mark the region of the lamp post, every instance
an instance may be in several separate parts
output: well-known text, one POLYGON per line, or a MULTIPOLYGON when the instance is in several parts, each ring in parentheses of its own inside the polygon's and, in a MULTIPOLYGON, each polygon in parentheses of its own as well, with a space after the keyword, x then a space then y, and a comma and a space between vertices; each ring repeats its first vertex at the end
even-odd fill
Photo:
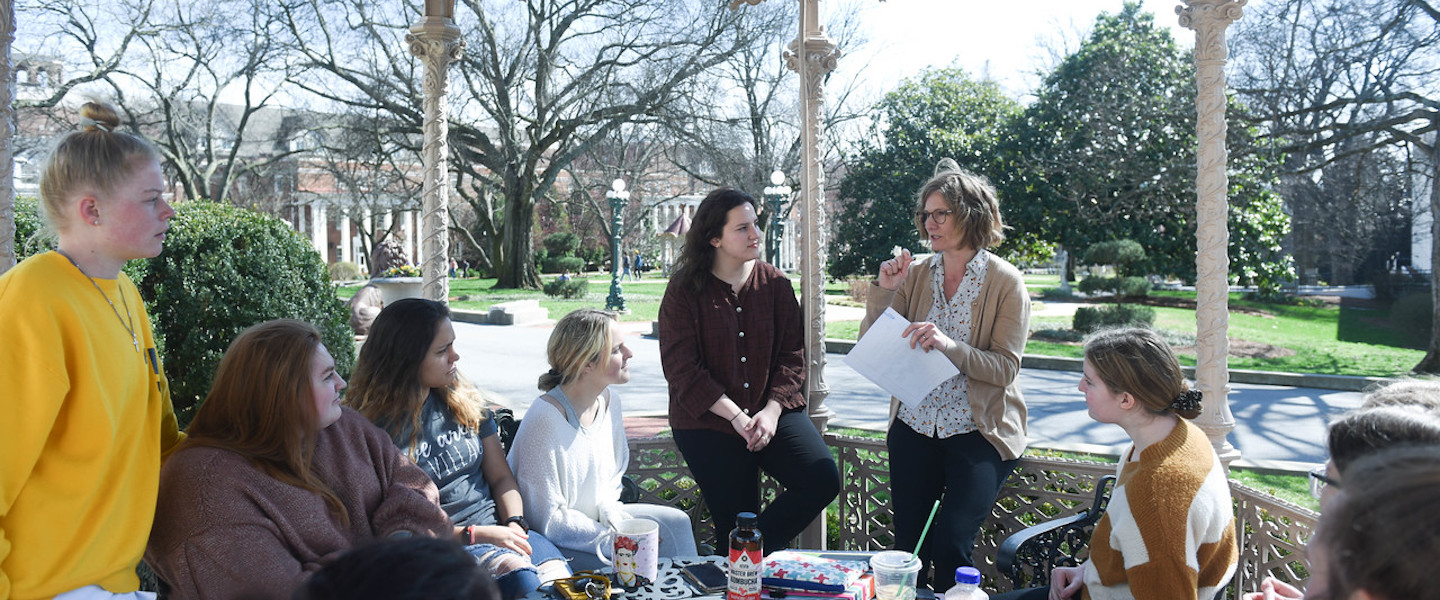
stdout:
POLYGON ((617 178, 612 183, 611 190, 605 193, 612 210, 611 227, 612 257, 612 279, 609 296, 606 301, 606 309, 621 312, 626 311, 620 280, 621 248, 621 229, 623 222, 623 211, 628 202, 630 192, 625 189, 626 185, 624 180, 617 178))
POLYGON ((779 230, 780 212, 785 201, 791 193, 791 188, 785 185, 785 174, 777 168, 770 175, 771 186, 765 187, 763 191, 766 200, 770 218, 767 228, 767 259, 773 265, 779 266, 779 230))

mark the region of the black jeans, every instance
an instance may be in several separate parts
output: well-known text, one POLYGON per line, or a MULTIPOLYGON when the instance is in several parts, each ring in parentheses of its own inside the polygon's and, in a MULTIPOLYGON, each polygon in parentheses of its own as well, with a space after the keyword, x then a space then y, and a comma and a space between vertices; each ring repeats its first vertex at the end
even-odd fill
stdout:
POLYGON ((785 547, 839 494, 840 475, 828 448, 804 411, 784 412, 778 419, 776 433, 764 449, 754 453, 747 450, 745 440, 736 434, 704 429, 678 429, 674 431, 675 442, 685 459, 710 511, 716 534, 715 549, 724 554, 728 546, 728 538, 739 512, 757 512, 766 554, 785 547), (761 469, 786 488, 761 512, 760 507, 759 474, 761 469))
POLYGON ((938 439, 920 434, 897 418, 893 422, 887 437, 889 453, 895 540, 895 548, 907 551, 914 549, 935 501, 940 500, 940 509, 919 553, 922 563, 919 585, 929 584, 928 567, 934 567, 934 590, 939 593, 954 585, 954 571, 961 566, 974 566, 972 555, 976 534, 988 516, 1002 486, 1017 465, 1019 460, 1002 460, 997 450, 980 433, 975 432, 938 439))

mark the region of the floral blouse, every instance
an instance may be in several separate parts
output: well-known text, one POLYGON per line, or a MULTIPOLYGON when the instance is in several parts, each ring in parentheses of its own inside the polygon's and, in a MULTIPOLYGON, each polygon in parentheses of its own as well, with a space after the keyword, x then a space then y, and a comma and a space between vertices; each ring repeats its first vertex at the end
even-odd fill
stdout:
MULTIPOLYGON (((981 249, 966 266, 966 272, 953 297, 948 299, 944 298, 944 272, 941 253, 932 256, 931 286, 935 301, 925 319, 932 323, 953 340, 969 343, 972 330, 972 307, 979 296, 989 263, 987 251, 981 249)), ((968 375, 962 372, 934 388, 916 410, 902 404, 897 416, 915 431, 929 437, 944 438, 976 431, 968 396, 968 375)))

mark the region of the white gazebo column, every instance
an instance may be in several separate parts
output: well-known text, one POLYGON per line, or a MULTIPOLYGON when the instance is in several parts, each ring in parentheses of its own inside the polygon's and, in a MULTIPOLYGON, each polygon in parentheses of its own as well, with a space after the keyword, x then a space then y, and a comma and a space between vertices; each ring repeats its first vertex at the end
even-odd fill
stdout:
POLYGON ((425 0, 425 16, 406 37, 411 53, 420 58, 426 68, 423 83, 424 132, 423 161, 423 206, 421 256, 424 298, 448 303, 448 141, 448 66, 459 58, 464 46, 453 20, 454 0, 425 0))
POLYGON ((1197 359, 1196 382, 1204 397, 1203 412, 1197 423, 1206 433, 1219 456, 1227 465, 1239 457, 1240 452, 1229 444, 1225 437, 1236 425, 1228 404, 1228 226, 1226 123, 1226 79, 1223 69, 1227 59, 1226 28, 1241 17, 1247 0, 1182 0, 1187 4, 1176 8, 1180 24, 1196 32, 1195 59, 1197 71, 1197 311, 1197 359))
POLYGON ((320 255, 323 263, 330 264, 328 242, 328 222, 326 206, 319 199, 310 203, 310 234, 312 245, 320 255))
MULTIPOLYGON (((835 69, 839 53, 835 44, 827 37, 819 20, 819 0, 800 0, 800 24, 797 38, 784 55, 788 68, 797 72, 801 87, 799 96, 801 131, 800 193, 803 224, 801 239, 804 249, 801 260, 802 313, 807 364, 805 390, 809 413, 816 428, 823 434, 834 411, 824 404, 830 390, 824 376, 826 361, 825 334, 826 330, 824 288, 827 256, 824 236, 826 216, 824 203, 822 141, 823 133, 824 75, 835 69)), ((824 510, 815 521, 799 535, 800 547, 825 548, 826 515, 824 510)))
POLYGON ((824 377, 826 354, 824 339, 826 329, 824 289, 827 256, 824 236, 826 219, 823 191, 824 166, 820 148, 823 135, 824 76, 835 68, 839 54, 835 44, 827 37, 819 20, 819 0, 801 0, 799 34, 784 55, 788 68, 797 72, 800 81, 801 161, 800 167, 801 233, 802 314, 806 338, 805 346, 807 362, 806 394, 810 415, 817 428, 823 433, 833 412, 825 404, 829 389, 824 377))

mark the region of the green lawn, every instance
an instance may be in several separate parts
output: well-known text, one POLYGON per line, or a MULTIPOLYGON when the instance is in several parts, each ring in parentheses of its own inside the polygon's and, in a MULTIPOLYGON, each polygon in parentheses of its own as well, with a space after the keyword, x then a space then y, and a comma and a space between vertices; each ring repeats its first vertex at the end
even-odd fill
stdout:
MULTIPOLYGON (((1240 294, 1231 294, 1232 308, 1252 308, 1263 314, 1248 314, 1232 310, 1229 323, 1231 339, 1268 344, 1293 351, 1293 355, 1274 357, 1230 357, 1229 366, 1236 369, 1386 377, 1404 375, 1424 356, 1424 350, 1413 347, 1414 333, 1390 325, 1386 311, 1354 306, 1301 306, 1260 304, 1242 299, 1240 294)), ((603 308, 609 292, 609 274, 589 273, 589 293, 581 300, 552 299, 539 291, 493 289, 495 279, 451 279, 452 307, 483 311, 497 303, 522 299, 536 299, 556 319, 580 307, 603 308)), ((645 279, 621 283, 629 312, 621 318, 625 321, 650 321, 657 318, 659 304, 669 280, 654 273, 645 279)), ((1194 310, 1156 306, 1156 327, 1171 333, 1172 342, 1180 346, 1192 344, 1196 329, 1194 310)), ((1032 338, 1025 349, 1028 354, 1070 357, 1082 357, 1083 350, 1077 342, 1064 343, 1032 338)), ((854 340, 858 334, 858 321, 838 321, 827 324, 827 338, 854 340)), ((1032 317, 1031 330, 1069 330, 1070 317, 1032 317)), ((1033 293, 1058 286, 1058 275, 1027 275, 1025 280, 1033 293)), ((825 291, 831 301, 847 302, 847 282, 828 282, 825 291)), ((1156 295, 1194 299, 1194 292, 1156 291, 1156 295)), ((1195 365, 1194 351, 1182 349, 1179 353, 1182 364, 1195 365)), ((348 299, 359 286, 339 287, 338 296, 348 299)))
MULTIPOLYGON (((1229 335, 1231 339, 1267 344, 1294 352, 1290 356, 1266 357, 1230 357, 1227 364, 1234 369, 1385 377, 1405 375, 1424 357, 1424 350, 1415 346, 1413 333, 1390 323, 1386 311, 1358 306, 1299 306, 1262 304, 1244 300, 1237 294, 1231 294, 1231 307, 1255 309, 1264 314, 1249 314, 1232 310, 1229 316, 1229 335)), ((1156 328, 1173 333, 1172 342, 1179 346, 1192 345, 1196 331, 1195 310, 1155 306, 1156 328)), ((1084 352, 1078 342, 1061 342, 1032 338, 1026 345, 1026 354, 1080 358, 1084 352)), ((1072 318, 1061 316, 1032 317, 1030 331, 1051 330, 1068 331, 1072 318)), ((826 337, 854 339, 858 322, 830 323, 826 337)), ((1181 363, 1195 365, 1195 351, 1182 349, 1179 353, 1181 363)), ((1156 294, 1194 299, 1194 293, 1167 291, 1156 294)))
MULTIPOLYGON (((583 277, 589 281, 588 292, 584 298, 572 299, 562 299, 552 298, 537 290, 493 289, 497 280, 493 278, 461 279, 450 279, 451 307, 466 310, 487 311, 491 305, 516 300, 538 300, 541 306, 549 310, 550 318, 557 319, 579 308, 605 308, 605 302, 609 294, 610 278, 609 274, 591 273, 583 277)), ((659 304, 668 281, 655 275, 636 281, 622 281, 622 290, 628 312, 621 317, 622 321, 651 321, 657 319, 659 304)), ((359 289, 360 285, 338 287, 337 294, 341 299, 348 299, 359 289)), ((551 281, 554 276, 543 276, 544 281, 551 281)))
MULTIPOLYGON (((1232 312, 1229 316, 1230 339, 1264 343, 1293 351, 1293 355, 1268 358, 1231 356, 1228 361, 1230 368, 1254 370, 1386 377, 1404 375, 1424 357, 1424 350, 1408 347, 1401 341, 1405 334, 1390 327, 1383 311, 1345 306, 1308 307, 1298 306, 1256 305, 1241 302, 1261 309, 1268 314, 1257 315, 1232 312)), ((1189 309, 1156 307, 1156 327, 1192 338, 1196 333, 1195 311, 1189 309)), ((1026 353, 1056 356, 1081 357, 1083 352, 1079 345, 1033 340, 1027 345, 1026 353)), ((1040 317, 1032 320, 1031 329, 1066 329, 1070 325, 1068 317, 1040 317)), ((1180 360, 1187 365, 1195 365, 1194 351, 1180 352, 1180 360)))

